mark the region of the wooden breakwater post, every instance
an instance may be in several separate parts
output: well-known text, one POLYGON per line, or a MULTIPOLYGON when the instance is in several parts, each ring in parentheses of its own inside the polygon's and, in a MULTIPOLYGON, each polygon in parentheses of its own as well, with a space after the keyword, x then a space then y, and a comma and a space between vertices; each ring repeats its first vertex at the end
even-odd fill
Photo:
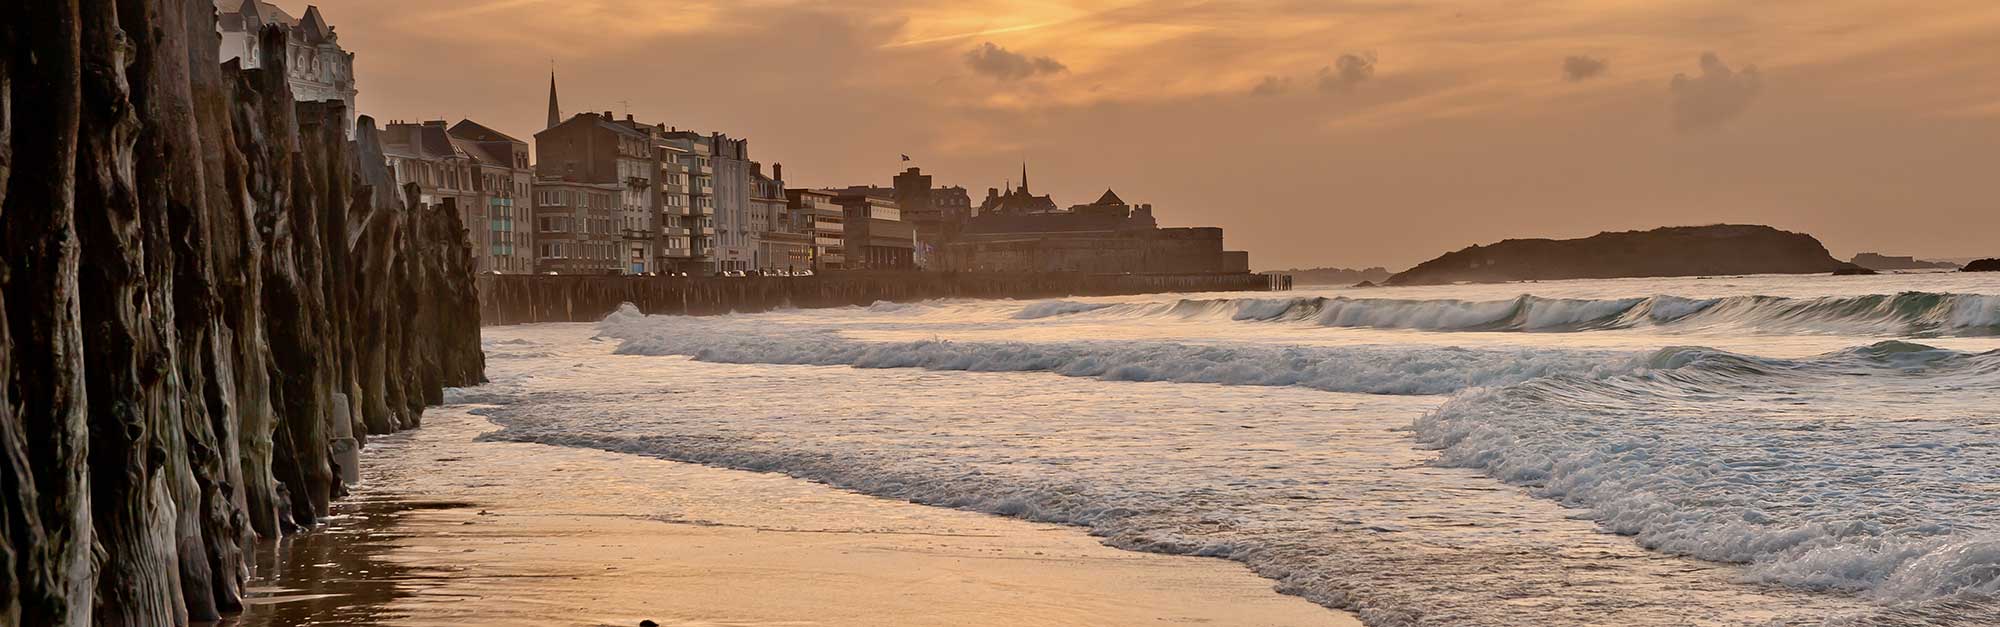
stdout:
POLYGON ((548 322, 596 322, 628 302, 645 314, 704 315, 763 312, 787 307, 818 308, 868 305, 877 302, 911 302, 943 298, 1026 299, 1146 294, 1284 290, 1290 284, 1264 274, 1123 274, 1045 273, 1025 274, 905 272, 839 272, 807 277, 685 277, 556 275, 483 275, 476 278, 483 324, 502 325, 548 322))

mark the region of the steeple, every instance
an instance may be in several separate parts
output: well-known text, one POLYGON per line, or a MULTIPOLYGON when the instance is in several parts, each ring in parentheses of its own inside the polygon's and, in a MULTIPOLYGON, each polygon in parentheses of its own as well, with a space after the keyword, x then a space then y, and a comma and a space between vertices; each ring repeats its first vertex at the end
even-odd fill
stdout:
POLYGON ((549 92, 547 127, 552 128, 561 123, 562 119, 558 103, 557 91, 554 73, 552 69, 549 92))
POLYGON ((1028 184, 1029 180, 1027 166, 1024 160, 1022 167, 1022 182, 1019 188, 1023 194, 1027 194, 1029 189, 1028 184))

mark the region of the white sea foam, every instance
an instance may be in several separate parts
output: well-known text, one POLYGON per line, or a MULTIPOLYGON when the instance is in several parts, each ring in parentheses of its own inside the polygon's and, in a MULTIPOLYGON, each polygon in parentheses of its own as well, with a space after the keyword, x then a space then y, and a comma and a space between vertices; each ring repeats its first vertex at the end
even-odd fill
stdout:
POLYGON ((1565 298, 1504 297, 1503 288, 1369 292, 1466 298, 1198 298, 1120 303, 949 301, 705 318, 642 317, 627 309, 597 326, 598 340, 487 345, 520 356, 493 362, 512 399, 484 398, 507 439, 582 446, 803 477, 880 496, 1085 526, 1117 547, 1238 559, 1293 594, 1358 612, 1370 626, 1740 625, 1979 626, 2000 610, 2000 425, 1994 422, 2000 353, 1975 354, 1871 337, 1954 336, 1938 345, 1991 348, 2000 302, 1973 278, 1929 277, 1906 287, 1885 279, 1841 288, 1931 289, 1886 296, 1820 294, 1788 277, 1541 287, 1565 298), (1740 351, 1798 355, 1863 344, 1810 358, 1780 359, 1694 347, 1657 349, 1661 337, 1683 330, 1740 351), (1388 332, 1293 333, 1290 324, 1546 334, 1458 336, 1388 332), (1142 381, 1265 387, 1107 384, 1103 381, 1142 381), (1490 349, 1435 347, 1452 337, 1490 349), (886 369, 775 368, 764 363, 886 369), (1314 391, 1457 396, 1362 396, 1314 391), (1027 373, 964 376, 938 372, 1027 373))
POLYGON ((620 340, 619 354, 688 356, 701 361, 747 364, 840 365, 862 368, 917 368, 946 371, 1005 372, 1043 372, 1116 381, 1149 381, 1266 386, 1298 386, 1330 391, 1388 394, 1444 394, 1475 386, 1505 385, 1560 373, 1592 378, 1627 371, 1641 363, 1639 355, 1615 352, 1520 349, 1480 350, 1422 347, 1275 347, 1251 345, 1204 345, 1161 342, 1095 341, 986 343, 931 340, 911 342, 858 342, 825 330, 785 329, 773 332, 754 325, 734 325, 712 319, 642 315, 628 305, 599 324, 600 334, 620 340))
POLYGON ((1653 357, 1657 368, 1596 381, 1560 376, 1460 395, 1415 423, 1419 440, 1439 448, 1442 463, 1475 468, 1586 511, 1590 518, 1651 548, 1712 560, 1750 564, 1749 579, 1799 586, 1857 591, 1891 603, 1919 602, 1957 595, 1995 594, 2000 579, 2000 431, 1992 411, 2000 405, 1991 377, 2000 353, 1970 355, 1896 341, 1805 360, 1774 360, 1699 349, 1667 349, 1653 357))
POLYGON ((1061 300, 1037 302, 1026 307, 1012 316, 1016 320, 1032 320, 1099 310, 1113 306, 1109 304, 1085 303, 1061 300))
POLYGON ((1802 333, 1867 335, 1980 336, 2000 334, 2000 295, 1906 292, 1901 294, 1799 298, 1751 295, 1700 299, 1668 295, 1601 299, 1548 298, 1526 295, 1507 300, 1473 301, 1450 299, 1411 300, 1334 297, 1218 299, 1068 308, 1046 304, 1029 306, 1034 318, 1093 313, 1208 318, 1261 322, 1308 321, 1321 326, 1442 331, 1506 331, 1553 332, 1654 327, 1689 329, 1724 329, 1760 333, 1802 333))

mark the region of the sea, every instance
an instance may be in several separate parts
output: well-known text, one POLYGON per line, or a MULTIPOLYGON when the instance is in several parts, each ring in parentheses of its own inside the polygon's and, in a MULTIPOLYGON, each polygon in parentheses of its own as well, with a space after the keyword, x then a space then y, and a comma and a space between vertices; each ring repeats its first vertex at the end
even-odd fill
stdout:
POLYGON ((646 316, 627 306, 599 323, 492 327, 484 332, 492 384, 451 393, 501 427, 486 438, 576 447, 786 475, 885 498, 1074 525, 1121 549, 1237 560, 1280 590, 1353 613, 1374 627, 1621 625, 2000 625, 2000 275, 1942 272, 1867 276, 1723 276, 1030 300, 951 300, 703 317, 646 316))

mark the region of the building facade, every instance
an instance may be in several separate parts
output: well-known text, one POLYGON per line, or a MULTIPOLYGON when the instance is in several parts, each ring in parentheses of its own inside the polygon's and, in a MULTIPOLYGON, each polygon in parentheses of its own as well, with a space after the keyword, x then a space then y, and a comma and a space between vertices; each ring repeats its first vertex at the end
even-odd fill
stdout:
POLYGON ((916 232, 914 226, 904 221, 895 199, 851 188, 835 192, 834 201, 843 208, 843 230, 846 260, 844 270, 915 270, 916 232))
POLYGON ((599 113, 590 112, 576 115, 535 135, 537 185, 558 181, 574 183, 611 184, 620 186, 617 215, 614 226, 619 242, 619 254, 625 273, 648 274, 660 270, 656 248, 661 234, 659 202, 661 193, 655 182, 661 173, 659 139, 656 127, 637 123, 628 116, 623 120, 613 119, 609 112, 599 113))
POLYGON ((845 219, 845 210, 836 200, 836 194, 828 191, 805 189, 786 189, 788 208, 809 236, 810 243, 808 267, 816 271, 841 270, 846 268, 845 219))
POLYGON ((661 134, 662 163, 661 182, 663 226, 662 264, 671 272, 704 275, 717 271, 714 256, 716 240, 713 151, 711 137, 699 133, 671 128, 661 134))
POLYGON ((625 216, 623 198, 627 186, 615 183, 586 183, 551 177, 536 181, 533 196, 533 214, 536 245, 537 271, 545 273, 572 274, 625 274, 629 272, 626 248, 620 225, 625 216))
POLYGON ((526 143, 466 119, 448 128, 442 119, 417 123, 389 122, 381 133, 385 158, 399 186, 414 184, 419 188, 418 203, 421 208, 434 209, 450 206, 458 212, 472 245, 476 271, 484 273, 530 273, 536 271, 534 233, 526 223, 531 209, 526 201, 533 185, 526 143))
POLYGON ((316 6, 308 5, 302 18, 295 18, 274 4, 257 0, 214 0, 218 15, 217 29, 221 39, 220 63, 238 58, 244 69, 260 67, 261 49, 259 33, 269 24, 288 29, 286 66, 288 82, 297 101, 342 101, 347 107, 345 129, 349 138, 353 137, 358 95, 353 74, 354 55, 341 47, 333 27, 328 24, 316 6))
POLYGON ((1034 195, 1029 189, 1028 168, 1023 164, 1020 185, 1014 188, 1010 183, 1004 192, 998 188, 989 188, 986 196, 974 215, 1050 213, 1058 212, 1059 208, 1050 195, 1034 195))
POLYGON ((1225 250, 1221 228, 1158 228, 1150 205, 1130 205, 1109 189, 1095 202, 1058 211, 1011 212, 1007 211, 984 212, 967 220, 957 239, 947 245, 944 266, 949 269, 963 271, 1028 273, 1033 272, 1078 272, 1112 274, 1139 273, 1240 273, 1249 271, 1248 253, 1225 250))
POLYGON ((760 168, 753 168, 750 223, 754 241, 753 262, 756 269, 762 271, 780 271, 789 273, 812 268, 813 248, 812 220, 807 216, 794 211, 784 185, 782 164, 773 164, 771 176, 765 176, 760 168))
POLYGON ((712 256, 717 271, 744 271, 754 269, 754 233, 750 223, 753 162, 749 159, 748 141, 716 133, 709 139, 712 149, 715 244, 712 256))

